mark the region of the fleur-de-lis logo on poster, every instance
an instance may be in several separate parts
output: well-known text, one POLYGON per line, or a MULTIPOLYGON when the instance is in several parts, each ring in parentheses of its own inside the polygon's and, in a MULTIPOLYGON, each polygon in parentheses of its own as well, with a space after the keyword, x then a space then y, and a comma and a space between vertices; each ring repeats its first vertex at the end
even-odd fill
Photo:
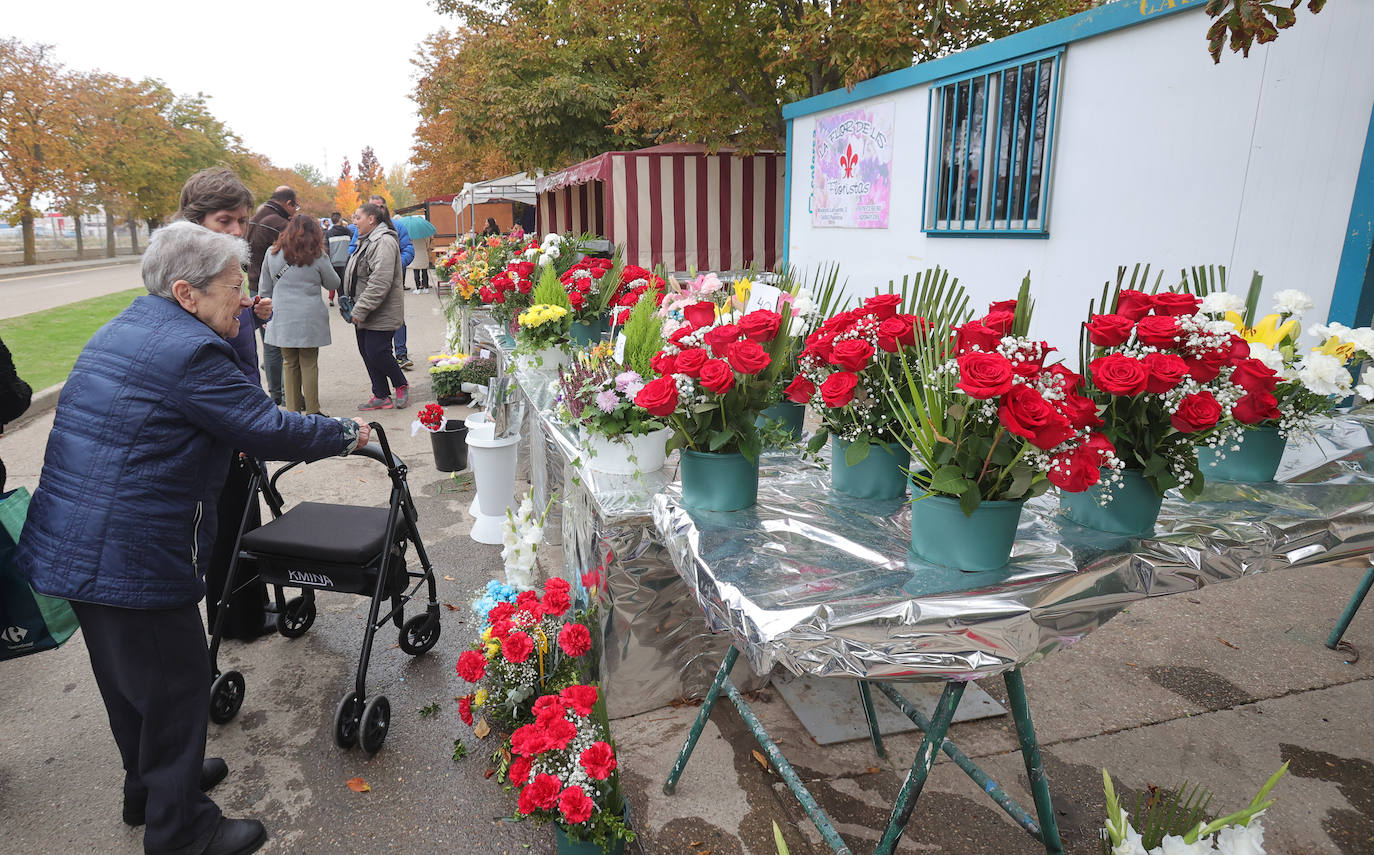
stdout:
POLYGON ((844 177, 848 178, 852 177, 852 170, 857 164, 858 160, 858 156, 853 152, 851 144, 847 144, 845 153, 840 157, 839 164, 844 170, 844 177))

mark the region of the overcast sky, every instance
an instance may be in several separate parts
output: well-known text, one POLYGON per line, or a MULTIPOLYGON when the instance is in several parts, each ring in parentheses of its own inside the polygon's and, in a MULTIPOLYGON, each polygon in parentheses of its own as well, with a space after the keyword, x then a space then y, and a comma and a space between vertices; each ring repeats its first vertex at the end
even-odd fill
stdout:
POLYGON ((0 35, 54 46, 56 59, 72 69, 105 71, 130 78, 157 77, 179 94, 205 93, 212 113, 240 137, 247 148, 267 155, 276 165, 288 168, 302 162, 313 164, 331 179, 337 178, 344 155, 356 166, 363 147, 371 144, 384 168, 409 159, 417 119, 413 100, 415 69, 409 62, 427 34, 455 24, 434 11, 425 0, 311 3, 294 0, 251 0, 222 4, 164 0, 119 3, 114 0, 6 0, 0 19, 0 35))

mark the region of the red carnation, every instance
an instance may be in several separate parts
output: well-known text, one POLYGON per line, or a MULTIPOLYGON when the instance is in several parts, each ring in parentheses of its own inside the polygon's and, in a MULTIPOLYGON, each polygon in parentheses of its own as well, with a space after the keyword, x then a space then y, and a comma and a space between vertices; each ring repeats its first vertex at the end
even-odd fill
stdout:
POLYGON ((529 278, 533 273, 536 266, 534 262, 530 261, 515 262, 514 267, 518 274, 523 278, 529 278))
POLYGON ((1159 315, 1176 316, 1193 315, 1201 305, 1201 299, 1191 294, 1185 293, 1167 292, 1154 295, 1153 300, 1153 311, 1159 315))
POLYGON ((508 618, 495 619, 491 621, 491 637, 500 641, 504 641, 509 634, 514 628, 513 622, 508 618))
POLYGON ((598 741, 582 752, 579 757, 579 762, 592 778, 599 780, 605 780, 616 769, 618 764, 613 750, 609 744, 603 741, 598 741))
POLYGON ((1009 392, 1002 397, 998 412, 999 419, 1006 429, 1029 440, 1040 449, 1048 450, 1071 438, 1074 434, 1074 429, 1065 416, 1058 412, 1038 393, 1024 384, 1013 386, 1009 392))
POLYGON ((1136 336, 1140 343, 1151 346, 1166 349, 1175 348, 1178 344, 1182 335, 1177 319, 1169 315, 1152 315, 1138 320, 1136 327, 1136 336))
POLYGON ((772 341, 776 337, 781 325, 781 315, 777 312, 766 310, 756 310, 745 315, 740 319, 739 326, 746 338, 759 343, 772 341))
POLYGON ((521 756, 533 757, 547 750, 549 746, 547 731, 542 724, 527 724, 516 729, 511 736, 511 744, 513 752, 521 756))
POLYGON ((542 614, 539 597, 533 590, 521 591, 517 596, 515 602, 517 611, 523 611, 529 613, 537 618, 542 614))
POLYGON ((1277 399, 1273 394, 1262 391, 1256 391, 1243 396, 1233 407, 1232 414, 1237 421, 1244 424, 1257 424, 1262 421, 1279 419, 1283 416, 1277 405, 1277 399))
POLYGON ((727 356, 729 346, 740 340, 741 334, 740 328, 733 324, 724 324, 713 328, 704 335, 704 342, 711 350, 713 354, 719 357, 727 356))
POLYGON ((578 657, 585 655, 591 648, 591 637, 588 628, 580 623, 570 623, 564 625, 558 634, 558 645, 568 656, 578 657))
POLYGON ((1131 396, 1137 395, 1145 391, 1150 376, 1142 361, 1120 354, 1111 354, 1093 360, 1088 364, 1094 384, 1100 389, 1112 395, 1131 396))
POLYGON ((531 293, 532 289, 532 281, 529 279, 521 279, 516 285, 516 289, 519 293, 527 295, 531 293))
POLYGON ((472 726, 474 721, 472 713, 472 702, 473 700, 471 696, 464 696, 459 699, 459 711, 460 719, 465 725, 472 726))
POLYGON ((860 372, 868 367, 875 352, 874 347, 867 341, 860 339, 850 339, 834 345, 829 362, 847 371, 860 372))
POLYGON ((1085 324, 1089 334, 1089 340, 1093 345, 1101 347, 1113 347, 1124 343, 1128 340, 1135 325, 1129 318, 1118 314, 1093 315, 1091 321, 1085 324))
POLYGON ((593 801, 588 797, 580 786, 573 785, 563 791, 559 799, 559 810, 564 820, 570 824, 578 824, 584 822, 590 818, 593 808, 593 801))
POLYGON ((1014 373, 1010 361, 1000 354, 977 351, 971 351, 958 357, 960 379, 957 387, 975 399, 990 399, 1009 392, 1013 384, 1014 373))
POLYGON ((725 394, 734 386, 735 382, 734 372, 730 365, 723 360, 711 359, 704 364, 700 372, 700 381, 702 386, 717 394, 725 394))
POLYGON ((797 375, 785 389, 785 397, 794 403, 805 404, 811 401, 814 396, 816 388, 814 384, 803 375, 797 375))
POLYGON ((463 651, 458 660, 456 669, 459 676, 466 681, 472 683, 479 682, 485 675, 486 658, 480 653, 473 650, 463 651))
POLYGON ((527 633, 516 631, 510 633, 501 646, 501 650, 507 661, 517 664, 525 662, 533 652, 534 642, 527 633))
POLYGON ((508 769, 507 775, 509 782, 518 786, 522 786, 528 781, 531 769, 531 761, 525 757, 517 755, 512 760, 508 769))
POLYGON ((670 376, 664 376, 651 381, 644 386, 635 397, 635 404, 653 415, 660 417, 666 417, 672 414, 677 408, 679 396, 675 380, 670 376))
POLYGON ((561 789, 561 785, 557 777, 544 773, 539 773, 528 783, 520 793, 518 801, 518 811, 522 814, 528 815, 539 809, 551 809, 557 804, 561 789))
POLYGON ((577 727, 565 718, 560 718, 547 719, 544 725, 549 748, 553 750, 564 750, 577 735, 577 727))
POLYGON ((554 617, 560 617, 571 608, 571 600, 567 592, 561 591, 546 591, 541 607, 544 614, 554 617))
POLYGON ((551 720, 564 717, 565 707, 560 697, 556 695, 544 695, 537 699, 532 708, 537 723, 546 727, 551 720))
POLYGON ((828 407, 836 408, 845 406, 853 400, 855 391, 859 381, 859 377, 855 373, 841 371, 832 374, 823 381, 820 388, 823 401, 828 407))
POLYGON ((700 301, 683 308, 684 319, 695 327, 702 327, 710 324, 716 319, 716 305, 709 301, 700 301))
POLYGON ((579 715, 584 717, 590 715, 598 699, 598 688, 590 685, 574 685, 564 689, 559 696, 579 715))
POLYGON ((880 321, 896 316, 898 308, 903 304, 903 296, 895 294, 881 294, 866 299, 861 308, 862 313, 872 313, 880 321))
POLYGON ((702 368, 709 358, 707 351, 702 348, 688 348, 680 352, 673 360, 673 373, 683 374, 695 378, 699 376, 702 368))
POLYGON ((729 346, 726 354, 730 365, 742 374, 751 375, 757 375, 766 369, 771 363, 771 358, 758 342, 750 340, 746 340, 729 346))
POLYGON ((1119 292, 1116 309, 1116 313, 1124 316, 1135 322, 1146 316, 1153 307, 1153 301, 1150 295, 1140 291, 1128 289, 1124 289, 1119 292))
POLYGON ((545 595, 557 592, 567 595, 571 590, 571 584, 563 578, 554 576, 548 579, 544 586, 545 595))
POLYGON ((1181 433, 1192 433, 1207 430, 1216 425, 1222 416, 1222 408, 1210 391, 1204 391, 1185 395, 1171 419, 1172 425, 1181 433))

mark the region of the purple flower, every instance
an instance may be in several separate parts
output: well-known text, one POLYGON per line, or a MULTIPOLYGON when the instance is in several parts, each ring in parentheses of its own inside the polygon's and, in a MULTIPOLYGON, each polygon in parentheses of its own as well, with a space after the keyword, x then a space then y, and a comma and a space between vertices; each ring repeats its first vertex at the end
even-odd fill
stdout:
POLYGON ((601 392, 596 396, 595 401, 597 407, 606 413, 610 413, 614 411, 620 402, 616 393, 611 390, 606 390, 601 392))
POLYGON ((638 384, 642 387, 642 378, 638 373, 632 370, 628 370, 619 374, 615 378, 615 384, 618 391, 622 393, 628 393, 629 387, 633 384, 638 384))

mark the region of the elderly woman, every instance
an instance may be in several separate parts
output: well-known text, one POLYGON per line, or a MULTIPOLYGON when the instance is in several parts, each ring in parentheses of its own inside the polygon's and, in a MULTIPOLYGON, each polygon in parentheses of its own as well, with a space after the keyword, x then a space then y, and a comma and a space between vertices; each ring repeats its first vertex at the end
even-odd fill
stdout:
POLYGON ((283 412, 241 371, 229 344, 250 301, 243 289, 244 241, 185 221, 155 232, 142 259, 142 277, 148 292, 97 332, 83 350, 61 394, 40 478, 15 558, 37 591, 72 600, 125 769, 124 812, 141 811, 146 816, 145 853, 252 853, 266 840, 266 831, 257 820, 230 820, 200 790, 208 718, 210 662, 198 602, 205 594, 205 559, 215 535, 216 503, 234 448, 265 459, 310 460, 349 453, 367 443, 369 432, 365 423, 283 412))

